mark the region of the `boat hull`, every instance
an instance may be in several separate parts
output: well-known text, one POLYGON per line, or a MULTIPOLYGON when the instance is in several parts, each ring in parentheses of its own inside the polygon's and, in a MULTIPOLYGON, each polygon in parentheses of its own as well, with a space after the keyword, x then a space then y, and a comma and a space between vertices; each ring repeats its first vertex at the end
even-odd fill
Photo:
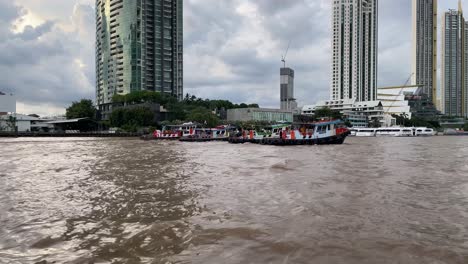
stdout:
POLYGON ((233 138, 229 138, 229 143, 234 144, 238 144, 251 143, 265 145, 281 146, 302 145, 338 145, 343 144, 345 140, 349 133, 344 134, 322 138, 310 139, 291 139, 271 138, 255 139, 233 138))
POLYGON ((182 137, 155 137, 152 135, 144 135, 146 136, 141 136, 140 139, 148 141, 151 140, 170 140, 175 141, 173 140, 178 140, 182 137))
POLYGON ((224 141, 228 141, 228 138, 196 138, 182 137, 184 138, 180 138, 179 141, 184 142, 203 142, 224 141))

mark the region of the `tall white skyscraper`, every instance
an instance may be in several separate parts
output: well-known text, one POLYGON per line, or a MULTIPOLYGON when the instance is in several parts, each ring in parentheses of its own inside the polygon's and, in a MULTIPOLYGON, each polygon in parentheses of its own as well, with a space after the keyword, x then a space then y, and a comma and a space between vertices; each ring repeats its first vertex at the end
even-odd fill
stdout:
POLYGON ((412 9, 413 13, 412 17, 413 21, 413 50, 412 69, 413 75, 412 83, 415 85, 421 85, 422 92, 426 94, 435 106, 437 103, 437 0, 412 0, 412 9))
POLYGON ((333 9, 332 24, 333 35, 332 42, 332 74, 330 94, 331 100, 337 100, 354 98, 359 101, 373 101, 377 99, 377 67, 378 11, 378 0, 332 0, 333 9))

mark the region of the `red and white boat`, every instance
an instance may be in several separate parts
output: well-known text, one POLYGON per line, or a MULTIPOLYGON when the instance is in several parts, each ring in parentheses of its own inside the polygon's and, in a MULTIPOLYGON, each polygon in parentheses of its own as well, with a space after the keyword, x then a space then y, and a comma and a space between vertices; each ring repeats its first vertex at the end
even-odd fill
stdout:
POLYGON ((197 124, 193 123, 183 123, 185 124, 177 125, 170 125, 166 126, 161 130, 155 130, 152 135, 148 136, 147 136, 143 139, 160 140, 178 140, 184 137, 191 136, 189 135, 194 135, 198 126, 197 124))
POLYGON ((190 142, 199 142, 220 141, 227 141, 229 138, 230 132, 228 126, 219 126, 215 128, 199 128, 195 129, 194 133, 191 134, 187 136, 182 136, 179 141, 190 142))

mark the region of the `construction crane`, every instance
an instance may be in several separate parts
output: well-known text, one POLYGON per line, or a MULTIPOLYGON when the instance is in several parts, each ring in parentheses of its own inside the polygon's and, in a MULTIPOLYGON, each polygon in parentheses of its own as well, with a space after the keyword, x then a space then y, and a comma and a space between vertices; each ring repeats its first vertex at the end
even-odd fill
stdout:
POLYGON ((403 86, 404 87, 408 86, 409 82, 410 84, 411 79, 415 73, 411 73, 409 77, 403 86))
MULTIPOLYGON (((403 91, 403 89, 407 88, 412 78, 415 73, 411 73, 409 77, 406 81, 404 85, 402 86, 401 87, 401 88, 398 94, 394 96, 396 96, 396 97, 401 95, 403 91)), ((384 113, 389 113, 391 108, 392 108, 396 101, 397 100, 392 100, 392 102, 390 106, 388 107, 386 112, 384 113)), ((399 87, 394 87, 397 88, 399 87)))
POLYGON ((285 54, 283 55, 281 60, 283 63, 284 68, 286 68, 286 58, 290 47, 291 41, 289 41, 288 44, 285 54))

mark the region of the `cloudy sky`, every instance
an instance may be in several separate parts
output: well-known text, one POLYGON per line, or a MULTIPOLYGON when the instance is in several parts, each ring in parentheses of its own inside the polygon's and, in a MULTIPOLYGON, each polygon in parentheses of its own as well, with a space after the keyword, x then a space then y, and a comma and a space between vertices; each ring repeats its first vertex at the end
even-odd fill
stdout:
MULTIPOLYGON (((259 103, 262 107, 279 107, 279 71, 281 56, 291 40, 291 46, 288 56, 288 65, 296 69, 296 96, 300 105, 309 104, 328 98, 330 63, 330 19, 331 0, 184 0, 184 36, 185 92, 209 99, 225 98, 235 102, 259 103)), ((94 98, 94 18, 94 0, 0 0, 0 90, 15 93, 18 98, 17 110, 22 113, 55 114, 63 113, 65 107, 82 98, 94 98)), ((402 85, 410 74, 411 34, 411 0, 379 0, 379 86, 402 85)), ((457 7, 457 0, 443 0, 439 2, 439 12, 457 7)), ((468 0, 463 0, 464 4, 468 9, 468 0)))

